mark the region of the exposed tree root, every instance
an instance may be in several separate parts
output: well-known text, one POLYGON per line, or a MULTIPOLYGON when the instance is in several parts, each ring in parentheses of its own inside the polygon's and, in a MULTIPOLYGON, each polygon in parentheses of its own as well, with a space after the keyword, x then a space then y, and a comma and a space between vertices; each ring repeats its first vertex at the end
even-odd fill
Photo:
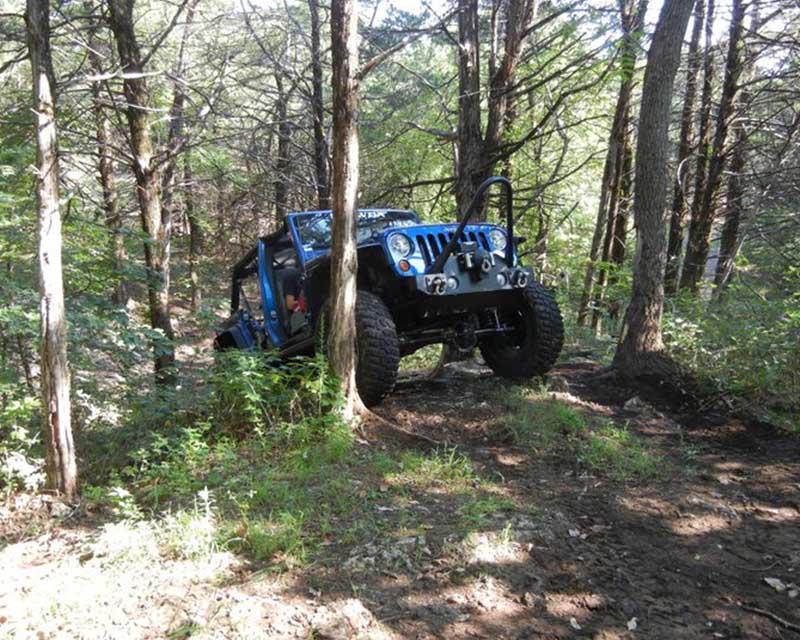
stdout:
POLYGON ((744 610, 760 615, 769 619, 786 629, 800 634, 800 625, 795 624, 788 621, 769 611, 741 603, 738 605, 744 610))
POLYGON ((358 417, 364 424, 398 433, 405 437, 425 442, 437 446, 444 446, 446 443, 416 432, 410 431, 401 426, 382 417, 371 411, 362 405, 358 412, 358 417))
POLYGON ((623 358, 616 357, 611 369, 620 382, 641 390, 644 395, 652 394, 673 404, 696 406, 708 398, 708 392, 689 369, 674 360, 663 352, 654 352, 623 358))

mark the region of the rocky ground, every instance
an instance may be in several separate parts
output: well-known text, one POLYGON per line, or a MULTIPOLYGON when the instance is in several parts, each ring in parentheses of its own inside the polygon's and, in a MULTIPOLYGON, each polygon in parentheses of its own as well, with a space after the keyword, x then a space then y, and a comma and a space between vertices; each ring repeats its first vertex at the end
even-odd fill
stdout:
POLYGON ((0 637, 219 638, 791 638, 800 635, 800 438, 722 416, 673 413, 610 383, 590 360, 574 357, 556 370, 550 397, 592 419, 621 425, 640 439, 659 468, 645 479, 595 472, 557 449, 518 446, 498 426, 505 413, 485 390, 498 384, 482 367, 457 368, 435 382, 409 379, 377 411, 420 439, 393 432, 367 431, 358 446, 381 449, 390 459, 409 450, 456 446, 480 478, 491 479, 496 496, 466 514, 463 500, 445 484, 377 489, 376 516, 390 523, 389 534, 341 546, 334 535, 321 553, 305 566, 275 570, 218 550, 193 560, 171 559, 158 552, 150 528, 104 522, 87 512, 29 496, 10 497, 0 512, 0 571, 0 637))

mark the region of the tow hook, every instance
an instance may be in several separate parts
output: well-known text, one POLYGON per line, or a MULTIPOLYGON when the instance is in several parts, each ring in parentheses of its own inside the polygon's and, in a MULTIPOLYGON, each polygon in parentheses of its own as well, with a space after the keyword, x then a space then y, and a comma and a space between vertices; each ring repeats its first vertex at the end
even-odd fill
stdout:
POLYGON ((528 276, 526 272, 522 270, 516 270, 511 277, 511 283, 513 287, 518 288, 523 288, 527 286, 528 282, 528 276))
POLYGON ((442 295, 445 293, 447 286, 447 281, 444 275, 440 275, 427 276, 425 279, 428 291, 434 295, 442 295))

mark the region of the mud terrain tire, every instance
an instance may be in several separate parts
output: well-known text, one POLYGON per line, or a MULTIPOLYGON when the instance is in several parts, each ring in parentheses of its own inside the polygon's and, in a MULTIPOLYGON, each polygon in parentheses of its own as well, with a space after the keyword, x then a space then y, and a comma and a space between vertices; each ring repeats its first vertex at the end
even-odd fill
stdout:
POLYGON ((480 351, 486 363, 496 374, 509 379, 517 380, 528 379, 546 374, 555 363, 562 349, 564 336, 562 315, 552 293, 539 283, 532 282, 523 291, 524 305, 510 313, 511 317, 506 319, 517 325, 518 330, 513 336, 501 335, 484 339, 480 345, 480 351))
MULTIPOLYGON (((376 405, 393 390, 397 379, 400 359, 399 342, 395 324, 386 306, 378 296, 360 289, 357 293, 356 310, 356 348, 357 352, 356 383, 361 399, 367 407, 376 405)), ((329 301, 326 301, 320 315, 322 320, 317 327, 317 348, 328 340, 324 333, 328 324, 328 315, 329 301)))

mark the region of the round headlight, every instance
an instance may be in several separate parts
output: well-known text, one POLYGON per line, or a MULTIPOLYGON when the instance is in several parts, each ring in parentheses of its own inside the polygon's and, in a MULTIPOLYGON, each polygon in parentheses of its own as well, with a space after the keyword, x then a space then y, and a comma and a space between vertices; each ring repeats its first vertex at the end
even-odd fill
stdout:
POLYGON ((393 254, 402 257, 408 257, 413 251, 413 250, 410 240, 405 235, 397 233, 399 234, 393 234, 389 239, 389 247, 393 254))
POLYGON ((499 229, 493 229, 489 231, 489 237, 493 246, 495 250, 501 251, 505 249, 507 245, 507 241, 506 234, 499 229))

